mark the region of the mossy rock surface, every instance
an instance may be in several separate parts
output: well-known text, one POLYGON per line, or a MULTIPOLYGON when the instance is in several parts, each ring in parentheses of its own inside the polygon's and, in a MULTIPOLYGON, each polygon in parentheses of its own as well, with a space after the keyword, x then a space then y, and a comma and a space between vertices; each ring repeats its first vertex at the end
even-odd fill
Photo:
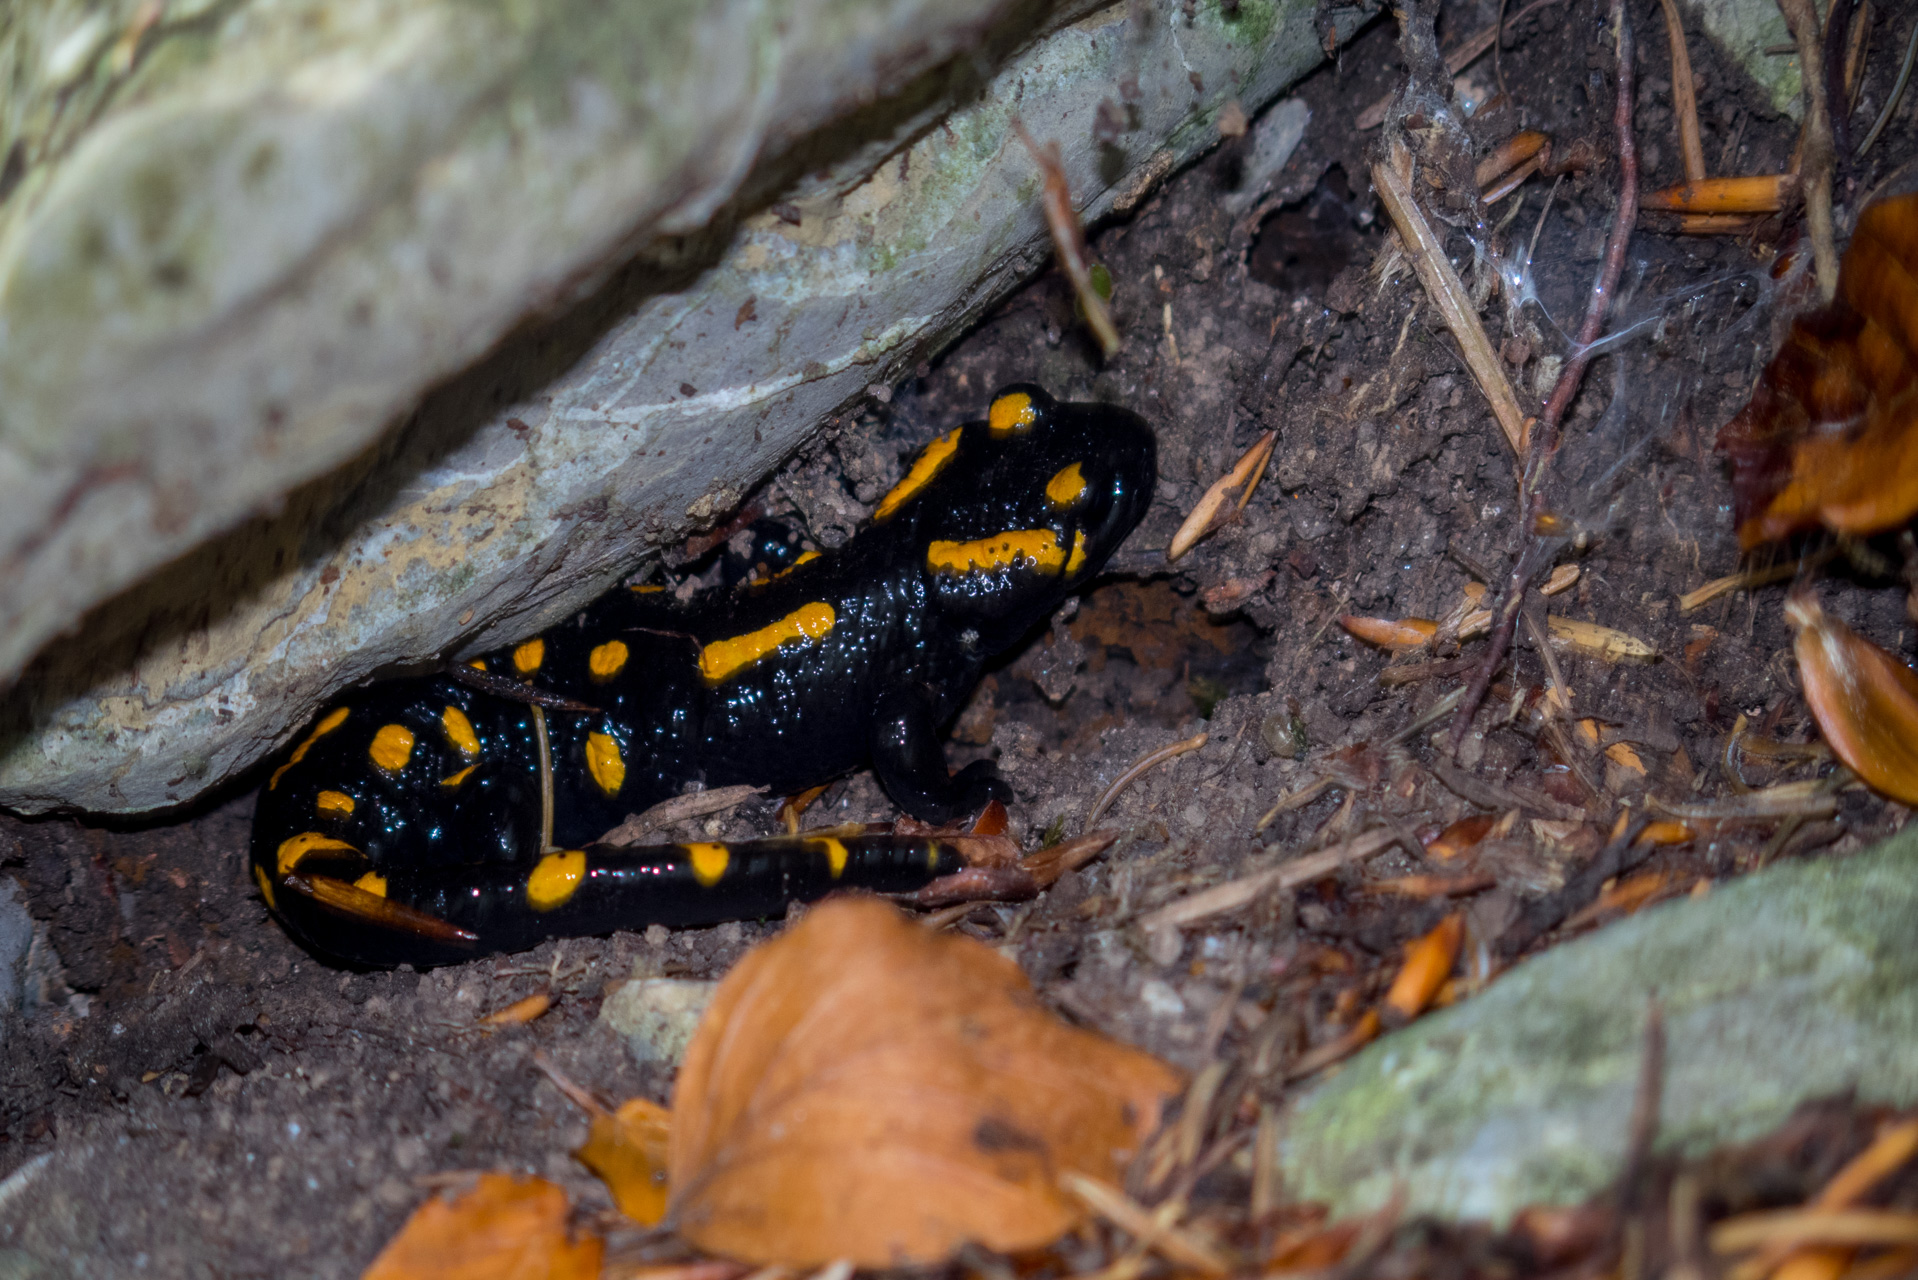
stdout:
POLYGON ((1642 1060, 1647 1009, 1656 998, 1664 1015, 1665 1053, 1657 1149, 1695 1154, 1772 1131, 1805 1101, 1842 1096, 1900 1107, 1918 1102, 1918 830, 1907 830, 1869 852, 1758 872, 1696 898, 1666 903, 1527 961, 1471 999, 1380 1040, 1300 1100, 1288 1123, 1281 1161, 1286 1186, 1347 1213, 1377 1208, 1402 1188, 1407 1212, 1504 1222, 1526 1204, 1576 1204, 1610 1187, 1622 1167, 1642 1060))

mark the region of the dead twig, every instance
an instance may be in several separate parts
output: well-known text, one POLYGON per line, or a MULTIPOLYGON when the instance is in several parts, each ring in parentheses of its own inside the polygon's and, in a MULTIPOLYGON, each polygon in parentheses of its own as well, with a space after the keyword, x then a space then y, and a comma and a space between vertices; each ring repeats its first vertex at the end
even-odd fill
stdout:
POLYGON ((1827 303, 1836 296, 1839 268, 1831 206, 1834 163, 1834 143, 1819 20, 1812 0, 1777 0, 1792 32, 1801 61, 1805 109, 1802 160, 1807 230, 1812 241, 1815 272, 1822 298, 1827 303))
POLYGON ((624 822, 601 837, 599 843, 615 846, 632 845, 645 835, 668 828, 682 822, 731 809, 766 792, 766 788, 747 785, 737 785, 679 795, 651 806, 642 813, 628 816, 624 822))
POLYGON ((1152 1248, 1173 1263, 1211 1275, 1223 1275, 1231 1269, 1230 1264, 1205 1243, 1176 1226, 1184 1206, 1171 1200, 1156 1211, 1146 1209, 1117 1187, 1069 1169, 1058 1176, 1061 1187, 1095 1213, 1134 1237, 1140 1246, 1152 1248))
POLYGON ((1914 62, 1918 60, 1918 19, 1914 19, 1899 74, 1892 90, 1872 127, 1856 152, 1856 159, 1861 160, 1874 144, 1895 114, 1909 83, 1914 67, 1914 62))
POLYGON ((1629 15, 1624 0, 1612 0, 1612 18, 1617 40, 1617 82, 1614 118, 1620 173, 1618 204, 1604 259, 1574 348, 1541 415, 1524 461, 1525 473, 1520 495, 1520 552, 1515 561, 1480 668, 1469 684, 1451 728, 1447 753, 1455 757, 1513 637, 1519 610, 1533 578, 1550 564, 1555 543, 1538 532, 1542 517, 1547 514, 1543 498, 1551 463, 1560 444, 1560 425, 1593 357, 1593 347, 1602 332, 1621 275, 1638 208, 1639 172, 1633 125, 1635 47, 1629 15))
POLYGON ((1813 554, 1760 569, 1745 570, 1713 580, 1679 598, 1680 613, 1689 613, 1716 598, 1730 592, 1749 589, 1792 578, 1826 563, 1839 552, 1835 544, 1813 554))
POLYGON ((1209 737, 1205 732, 1191 738, 1170 744, 1143 757, 1117 778, 1098 799, 1084 823, 1084 828, 1091 828, 1129 786, 1146 772, 1166 761, 1196 750, 1203 746, 1209 737))
MULTIPOLYGON (((1500 14, 1498 21, 1477 31, 1443 54, 1447 74, 1456 75, 1471 63, 1495 46, 1502 38, 1502 31, 1507 26, 1514 26, 1541 9, 1560 2, 1560 0, 1535 0, 1508 19, 1500 14)), ((1394 95, 1388 94, 1361 112, 1354 124, 1362 131, 1378 128, 1384 122, 1394 95)))
POLYGON ((1504 371, 1464 287, 1438 239, 1412 197, 1410 183, 1412 159, 1408 150, 1395 139, 1391 143, 1386 157, 1372 166, 1372 177, 1405 246, 1405 252, 1461 348, 1464 359, 1490 405, 1514 454, 1525 456, 1525 419, 1504 371))
POLYGON ((1180 928, 1242 907, 1271 891, 1282 891, 1322 879, 1344 866, 1374 856, 1398 840, 1398 832, 1390 826, 1376 828, 1317 853, 1294 859, 1278 867, 1229 881, 1163 906, 1144 917, 1139 924, 1148 933, 1164 929, 1180 928))
POLYGON ((1792 817, 1826 817, 1836 811, 1835 790, 1828 780, 1785 783, 1715 801, 1692 803, 1667 802, 1652 796, 1649 803, 1660 811, 1687 821, 1750 821, 1792 817))
POLYGON ((1696 104, 1695 86, 1682 23, 1675 0, 1661 0, 1667 30, 1672 68, 1674 117, 1678 132, 1684 173, 1688 182, 1703 181, 1707 176, 1696 104))
POLYGON ((1048 141, 1042 148, 1019 119, 1014 118, 1013 127, 1044 176, 1044 211, 1060 266, 1068 278, 1104 358, 1109 359, 1120 349, 1121 339, 1104 300, 1092 281, 1090 252, 1082 225, 1074 208, 1058 141, 1048 141))
POLYGON ((1776 213, 1797 190, 1798 180, 1794 174, 1785 174, 1696 179, 1642 196, 1638 204, 1641 211, 1672 212, 1694 215, 1743 215, 1776 213))

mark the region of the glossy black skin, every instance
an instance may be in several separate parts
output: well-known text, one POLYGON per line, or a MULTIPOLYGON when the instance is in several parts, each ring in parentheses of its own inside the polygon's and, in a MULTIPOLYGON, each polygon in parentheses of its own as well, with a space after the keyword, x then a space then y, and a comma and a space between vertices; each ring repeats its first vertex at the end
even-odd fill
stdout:
MULTIPOLYGON (((554 794, 554 846, 582 850, 624 819, 699 782, 711 788, 744 782, 791 794, 868 764, 899 807, 926 821, 946 821, 1009 793, 983 763, 949 776, 939 734, 969 695, 989 658, 1013 644, 1096 574, 1143 516, 1152 498, 1156 448, 1149 426, 1132 412, 1106 405, 1058 403, 1036 387, 1016 385, 998 395, 1029 395, 1038 421, 999 437, 982 422, 965 425, 950 460, 926 487, 845 545, 773 578, 680 605, 664 593, 616 588, 573 622, 544 633, 544 656, 526 684, 596 708, 591 712, 545 710, 554 794), (1063 549, 1082 534, 1084 559, 1068 572, 1020 562, 961 574, 929 568, 926 549, 935 541, 969 542, 1013 530, 1051 529, 1063 549), (710 685, 696 665, 702 646, 755 631, 821 601, 833 607, 835 625, 815 642, 781 646, 731 678, 710 685), (616 740, 627 769, 618 793, 609 797, 587 768, 589 733, 616 740), (1088 484, 1081 501, 1059 510, 1045 492, 1049 479, 1076 462, 1088 484), (624 668, 603 682, 589 674, 589 653, 613 638, 629 646, 624 668)), ((541 858, 539 766, 533 707, 438 675, 373 684, 332 703, 350 713, 262 791, 252 840, 256 877, 288 929, 317 949, 364 964, 435 963, 530 946, 549 937, 758 917, 844 886, 906 892, 958 865, 920 841, 857 841, 840 875, 828 875, 818 849, 773 840, 739 847, 725 876, 701 884, 682 849, 589 850, 586 881, 562 907, 537 912, 527 905, 526 878, 541 858), (386 878, 386 898, 477 935, 455 944, 329 907, 283 882, 275 857, 285 839, 310 831, 352 847, 305 855, 294 870, 351 883, 369 869, 386 878), (415 744, 404 768, 388 773, 368 758, 376 730, 393 723, 410 729, 415 744), (473 763, 450 743, 441 718, 449 706, 464 712, 482 745, 476 766, 455 788, 443 783, 473 763), (352 797, 352 816, 323 815, 316 804, 323 790, 352 797)), ((510 647, 483 656, 488 673, 517 675, 510 647)))

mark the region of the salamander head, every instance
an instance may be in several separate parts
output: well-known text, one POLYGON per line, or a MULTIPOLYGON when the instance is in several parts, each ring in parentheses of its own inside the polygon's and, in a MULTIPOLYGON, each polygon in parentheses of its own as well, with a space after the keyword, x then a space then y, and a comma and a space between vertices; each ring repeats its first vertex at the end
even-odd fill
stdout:
POLYGON ((1068 596, 1091 580, 1144 516, 1150 504, 1156 473, 1156 442, 1148 423, 1129 410, 1106 404, 1059 402, 1038 387, 1015 383, 994 397, 986 421, 968 425, 928 446, 918 464, 942 447, 950 454, 918 501, 917 524, 935 597, 954 623, 977 630, 987 651, 1006 648, 1068 596))

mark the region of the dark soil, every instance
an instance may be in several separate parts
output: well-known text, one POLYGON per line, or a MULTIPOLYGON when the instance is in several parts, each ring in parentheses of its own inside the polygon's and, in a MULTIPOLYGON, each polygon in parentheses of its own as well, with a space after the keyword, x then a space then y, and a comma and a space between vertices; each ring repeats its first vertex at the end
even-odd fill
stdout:
MULTIPOLYGON (((1394 658, 1347 635, 1337 615, 1445 618, 1475 580, 1496 586, 1517 548, 1512 457, 1454 345, 1408 268, 1381 276, 1385 220, 1366 179, 1371 134, 1351 125, 1402 73, 1392 26, 1376 22, 1298 89, 1314 122, 1256 215, 1235 221, 1220 198, 1240 179, 1239 143, 1227 142, 1092 242, 1112 276, 1125 350, 1101 368, 1056 273, 1037 279, 913 381, 828 432, 763 497, 832 541, 895 479, 907 450, 980 411, 995 386, 1018 379, 1134 407, 1158 426, 1162 471, 1156 504, 1115 571, 985 681, 954 729, 956 759, 990 756, 1017 790, 1013 833, 1075 832, 1098 796, 1141 754, 1205 731, 1207 743, 1134 782, 1105 818, 1126 833, 1111 853, 1028 905, 978 908, 957 926, 1012 951, 1054 1008, 1187 1067, 1248 1053, 1256 1033, 1290 1057, 1335 1038, 1377 1000, 1405 944, 1456 903, 1364 891, 1372 879, 1474 870, 1495 883, 1466 902, 1474 951, 1491 957, 1528 904, 1558 892, 1599 850, 1622 803, 1713 798, 1829 766, 1725 754, 1736 727, 1773 743, 1817 738, 1797 687, 1779 585, 1682 612, 1677 597, 1740 564, 1714 432, 1744 401, 1771 351, 1780 302, 1766 269, 1796 223, 1774 220, 1744 238, 1680 238, 1642 220, 1613 329, 1646 320, 1641 333, 1598 361, 1568 419, 1559 510, 1582 534, 1561 558, 1580 574, 1549 612, 1630 633, 1657 648, 1657 661, 1614 663, 1568 648, 1554 654, 1574 720, 1589 719, 1599 741, 1544 727, 1545 662, 1522 637, 1464 750, 1479 775, 1553 802, 1443 867, 1399 848, 1296 896, 1258 904, 1155 954, 1133 924, 1145 910, 1228 878, 1265 850, 1302 850, 1383 818, 1421 841, 1477 809, 1432 776, 1432 727, 1385 747, 1464 677, 1443 667, 1401 684, 1380 679, 1454 651, 1394 658), (1203 491, 1268 429, 1279 433, 1271 469, 1243 512, 1174 567, 1161 552, 1203 491), (1338 783, 1258 829, 1261 814, 1331 769, 1338 783)), ((6 1018, 0 1144, 0 1205, 33 1180, 37 1217, 0 1216, 0 1274, 56 1275, 49 1242, 96 1242, 59 1266, 88 1275, 354 1276, 445 1173, 495 1167, 560 1181, 588 1212, 611 1215, 607 1193, 568 1153, 585 1137, 584 1117, 534 1065, 536 1053, 605 1097, 669 1097, 670 1075, 638 1064, 596 1015, 602 994, 635 973, 717 977, 777 922, 575 941, 425 974, 346 972, 303 953, 269 921, 244 868, 252 796, 237 796, 177 824, 141 830, 0 817, 0 859, 45 935, 31 1008, 6 1018), (527 1026, 481 1031, 478 1016, 551 986, 557 1007, 527 1026)), ((1565 0, 1508 28, 1502 97, 1489 55, 1461 78, 1484 104, 1468 126, 1482 149, 1525 127, 1611 155, 1611 45, 1595 0, 1565 0)), ((1524 398, 1582 313, 1613 211, 1617 171, 1608 159, 1560 184, 1536 242, 1533 306, 1511 322, 1497 297, 1485 314, 1524 398)), ((1774 859, 1835 855, 1898 829, 1905 810, 1854 788, 1832 822, 1700 824, 1696 840, 1652 855, 1658 897, 1689 892, 1774 859)), ((1713 47, 1693 38, 1707 157, 1715 172, 1776 172, 1788 161, 1796 133, 1713 47)), ((1816 1111, 1766 1151, 1784 1173, 1738 1203, 1788 1203, 1861 1142, 1863 1117, 1843 1105, 1816 1111)), ((1638 132, 1648 190, 1680 181, 1667 48, 1656 8, 1639 5, 1638 132)), ((1516 1274, 1544 1264, 1509 1241, 1438 1227, 1408 1228, 1373 1257, 1432 1273, 1516 1274)), ((1896 651, 1912 647, 1903 591, 1866 565, 1823 585, 1825 608, 1896 651)), ((1553 184, 1536 178, 1486 217, 1499 252, 1522 255, 1553 184)), ((869 776, 837 783, 807 816, 808 823, 895 817, 869 776)), ((1877 6, 1864 100, 1883 102, 1906 27, 1895 6, 1877 6)), ((1912 157, 1912 102, 1840 194, 1850 200, 1912 157)), ((1231 1160, 1201 1186, 1200 1205, 1242 1214, 1247 1177, 1231 1160)), ((713 836, 773 831, 770 802, 700 823, 713 836)), ((1493 0, 1447 5, 1442 45, 1494 20, 1493 0)), ((1448 246, 1470 286, 1485 242, 1454 228, 1448 246)))

